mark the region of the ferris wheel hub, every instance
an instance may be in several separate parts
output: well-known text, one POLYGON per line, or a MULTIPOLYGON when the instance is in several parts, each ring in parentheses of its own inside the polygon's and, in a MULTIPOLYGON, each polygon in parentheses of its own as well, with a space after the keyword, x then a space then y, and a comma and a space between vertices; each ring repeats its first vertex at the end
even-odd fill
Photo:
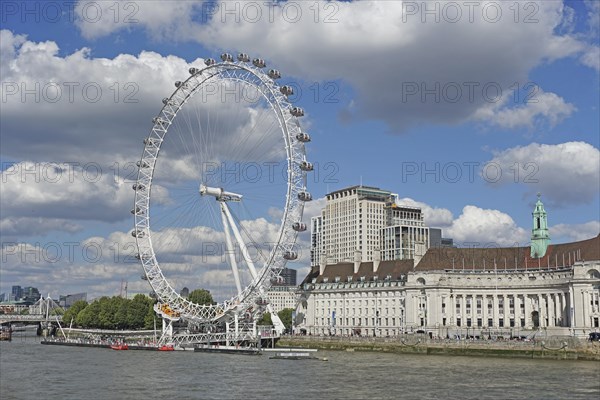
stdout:
POLYGON ((231 192, 226 191, 222 188, 211 187, 201 184, 199 190, 200 196, 211 196, 215 197, 217 201, 235 201, 240 202, 243 196, 239 194, 231 192))

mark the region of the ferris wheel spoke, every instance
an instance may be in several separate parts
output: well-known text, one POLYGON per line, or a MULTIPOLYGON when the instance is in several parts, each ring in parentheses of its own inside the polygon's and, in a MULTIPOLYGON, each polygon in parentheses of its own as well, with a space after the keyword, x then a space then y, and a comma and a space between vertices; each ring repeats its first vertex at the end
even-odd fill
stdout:
POLYGON ((252 149, 259 145, 263 138, 270 133, 265 130, 257 139, 254 135, 257 129, 262 125, 263 121, 267 118, 269 114, 265 108, 261 108, 255 123, 251 126, 250 130, 246 132, 235 154, 234 153, 234 158, 241 158, 242 152, 244 149, 246 155, 248 155, 252 149), (247 144, 250 139, 254 139, 254 144, 250 147, 247 146, 247 144))

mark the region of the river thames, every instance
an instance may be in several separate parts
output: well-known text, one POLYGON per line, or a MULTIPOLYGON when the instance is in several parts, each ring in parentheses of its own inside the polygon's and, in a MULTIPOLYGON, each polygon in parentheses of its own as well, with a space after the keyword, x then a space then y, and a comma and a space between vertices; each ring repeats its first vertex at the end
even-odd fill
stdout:
POLYGON ((303 360, 299 361, 269 359, 267 355, 253 356, 183 352, 115 351, 108 349, 84 348, 40 345, 38 339, 15 337, 13 342, 0 342, 0 398, 4 400, 21 399, 221 399, 509 399, 600 399, 600 362, 408 355, 359 352, 318 352, 319 357, 327 357, 328 361, 303 360))

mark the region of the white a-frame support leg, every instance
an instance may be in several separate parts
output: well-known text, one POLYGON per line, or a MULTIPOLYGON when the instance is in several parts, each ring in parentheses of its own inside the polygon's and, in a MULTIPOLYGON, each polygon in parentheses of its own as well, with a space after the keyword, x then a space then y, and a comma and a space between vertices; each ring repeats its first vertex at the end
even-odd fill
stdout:
POLYGON ((229 225, 227 221, 226 212, 227 207, 225 202, 220 202, 221 208, 221 214, 223 226, 225 234, 227 251, 231 265, 234 278, 238 294, 239 295, 242 293, 241 282, 240 283, 239 273, 237 265, 229 228, 229 225))
POLYGON ((228 208, 226 203, 222 201, 221 205, 224 212, 227 217, 230 226, 239 245, 243 256, 249 269, 253 279, 256 279, 257 273, 254 265, 249 254, 246 246, 240 234, 228 208))
MULTIPOLYGON (((220 201, 223 224, 225 232, 228 250, 237 287, 239 293, 241 293, 241 286, 239 282, 239 274, 235 260, 231 239, 228 228, 229 226, 233 232, 242 252, 242 253, 253 279, 256 279, 257 275, 256 269, 252 261, 245 244, 236 225, 225 201, 220 201)), ((267 310, 271 315, 276 332, 280 335, 284 332, 285 327, 281 320, 275 312, 270 304, 267 305, 267 310)), ((264 292, 260 294, 264 296, 264 292)))

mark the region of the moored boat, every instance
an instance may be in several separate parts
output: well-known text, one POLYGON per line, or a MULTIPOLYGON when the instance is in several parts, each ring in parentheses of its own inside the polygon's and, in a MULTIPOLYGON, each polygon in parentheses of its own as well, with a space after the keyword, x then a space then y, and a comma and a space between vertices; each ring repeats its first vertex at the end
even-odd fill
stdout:
POLYGON ((202 346, 193 347, 195 352, 218 353, 234 354, 247 355, 260 355, 261 353, 259 349, 254 347, 225 346, 209 346, 206 345, 202 346))
POLYGON ((293 352, 286 351, 282 352, 279 352, 275 355, 268 358, 272 359, 276 359, 295 360, 313 360, 328 361, 328 358, 320 358, 312 356, 309 352, 293 352))
POLYGON ((7 329, 2 329, 0 332, 0 340, 2 340, 11 341, 12 337, 12 333, 11 330, 7 329))
POLYGON ((114 344, 109 347, 114 350, 128 350, 128 345, 126 343, 122 343, 120 344, 114 344))

